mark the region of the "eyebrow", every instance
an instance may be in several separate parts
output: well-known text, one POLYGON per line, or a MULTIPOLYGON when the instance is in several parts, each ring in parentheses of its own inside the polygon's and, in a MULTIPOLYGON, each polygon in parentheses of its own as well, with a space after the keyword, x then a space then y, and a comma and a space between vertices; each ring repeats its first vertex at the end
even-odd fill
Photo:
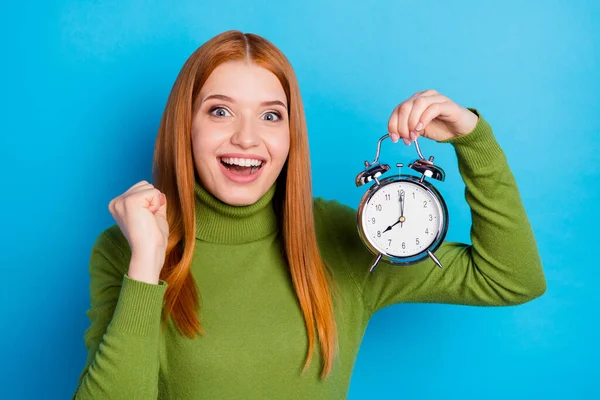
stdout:
MULTIPOLYGON (((234 99, 228 96, 220 94, 216 94, 208 96, 204 99, 203 99, 202 103, 210 99, 218 99, 231 102, 231 103, 235 103, 234 99)), ((287 106, 282 102, 278 100, 274 100, 272 101, 264 101, 260 103, 261 106, 265 106, 280 105, 285 108, 287 109, 287 106)))

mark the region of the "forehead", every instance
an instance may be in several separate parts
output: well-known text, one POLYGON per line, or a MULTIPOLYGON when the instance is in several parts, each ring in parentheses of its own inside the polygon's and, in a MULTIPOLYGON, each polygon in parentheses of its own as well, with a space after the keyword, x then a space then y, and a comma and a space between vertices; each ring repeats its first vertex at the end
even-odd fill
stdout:
POLYGON ((270 71, 262 67, 252 63, 247 63, 243 61, 230 61, 221 64, 214 69, 200 91, 200 98, 201 100, 208 96, 215 94, 220 94, 228 96, 234 99, 238 102, 255 103, 266 101, 279 100, 287 104, 285 93, 278 78, 270 71))

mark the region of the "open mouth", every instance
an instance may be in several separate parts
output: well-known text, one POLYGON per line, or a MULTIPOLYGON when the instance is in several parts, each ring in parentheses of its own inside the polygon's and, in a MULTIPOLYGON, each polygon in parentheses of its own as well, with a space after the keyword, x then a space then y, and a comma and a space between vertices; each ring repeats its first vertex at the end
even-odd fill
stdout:
POLYGON ((229 171, 237 175, 241 175, 246 176, 251 175, 259 171, 263 167, 266 162, 261 160, 251 159, 236 158, 220 157, 219 160, 222 165, 229 171))

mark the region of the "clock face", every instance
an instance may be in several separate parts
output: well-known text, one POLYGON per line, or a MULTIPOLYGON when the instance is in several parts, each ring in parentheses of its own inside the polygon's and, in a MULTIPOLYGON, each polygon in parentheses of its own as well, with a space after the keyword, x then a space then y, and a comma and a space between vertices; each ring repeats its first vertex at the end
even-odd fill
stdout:
POLYGON ((401 181, 387 184, 378 189, 364 205, 362 216, 362 226, 365 238, 380 252, 395 257, 411 257, 428 249, 436 239, 443 225, 444 214, 437 199, 430 191, 416 183, 408 181, 401 181))

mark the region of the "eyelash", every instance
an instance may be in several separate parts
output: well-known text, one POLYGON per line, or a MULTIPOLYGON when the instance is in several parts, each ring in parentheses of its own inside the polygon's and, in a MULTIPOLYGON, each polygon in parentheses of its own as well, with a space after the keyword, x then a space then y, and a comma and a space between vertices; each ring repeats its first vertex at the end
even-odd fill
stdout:
MULTIPOLYGON (((281 114, 279 112, 275 111, 270 111, 266 114, 275 114, 278 118, 278 120, 269 121, 272 122, 279 122, 282 118, 281 114)), ((215 110, 222 109, 226 110, 226 108, 221 106, 214 106, 209 110, 209 114, 215 116, 217 115, 212 114, 215 110)), ((216 116, 219 117, 221 116, 216 116)))

